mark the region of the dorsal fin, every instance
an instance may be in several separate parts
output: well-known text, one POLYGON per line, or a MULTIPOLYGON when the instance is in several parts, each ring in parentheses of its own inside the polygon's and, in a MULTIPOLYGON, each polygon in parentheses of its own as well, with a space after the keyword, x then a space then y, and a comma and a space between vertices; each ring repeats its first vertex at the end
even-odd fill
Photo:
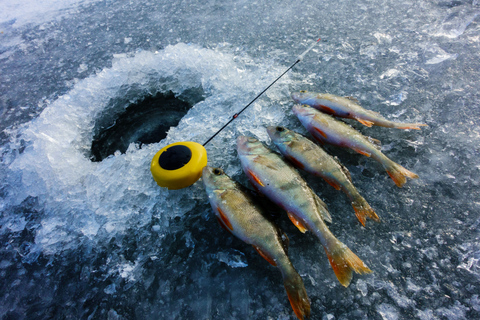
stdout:
POLYGON ((326 222, 330 223, 332 222, 332 218, 328 210, 327 206, 316 194, 312 192, 314 197, 315 202, 317 206, 319 213, 321 214, 321 218, 326 222))
POLYGON ((334 158, 339 165, 342 171, 347 177, 350 182, 353 182, 352 179, 351 175, 349 171, 340 161, 336 155, 334 158))
POLYGON ((381 141, 377 139, 367 136, 368 141, 372 143, 378 150, 381 150, 381 141))

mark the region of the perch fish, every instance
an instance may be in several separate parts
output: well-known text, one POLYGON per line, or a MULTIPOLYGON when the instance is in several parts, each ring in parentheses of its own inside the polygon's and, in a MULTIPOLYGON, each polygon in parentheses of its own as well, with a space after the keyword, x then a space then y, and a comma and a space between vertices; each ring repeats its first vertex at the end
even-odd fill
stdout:
POLYGON ((326 143, 342 147, 346 147, 368 157, 371 157, 381 163, 389 175, 398 187, 402 187, 406 182, 406 177, 415 179, 419 176, 391 160, 380 151, 371 141, 379 144, 379 141, 374 139, 365 137, 359 132, 343 122, 335 119, 331 116, 323 113, 307 105, 296 105, 291 109, 298 118, 302 124, 312 135, 315 139, 321 143, 326 143))
POLYGON ((282 274, 286 291, 292 307, 297 317, 302 320, 310 315, 310 303, 302 279, 294 268, 287 255, 288 247, 288 238, 278 227, 266 218, 261 208, 245 191, 244 187, 231 179, 220 169, 206 166, 203 170, 202 179, 211 205, 221 226, 246 243, 252 245, 261 256, 274 266, 278 267, 282 274))
POLYGON ((338 117, 354 119, 366 126, 370 127, 373 125, 384 127, 402 129, 413 129, 420 130, 420 126, 427 126, 426 124, 418 123, 400 123, 391 121, 384 118, 380 113, 365 109, 358 104, 356 99, 349 97, 342 97, 330 94, 323 94, 304 91, 291 93, 291 97, 298 103, 308 105, 318 110, 338 117))

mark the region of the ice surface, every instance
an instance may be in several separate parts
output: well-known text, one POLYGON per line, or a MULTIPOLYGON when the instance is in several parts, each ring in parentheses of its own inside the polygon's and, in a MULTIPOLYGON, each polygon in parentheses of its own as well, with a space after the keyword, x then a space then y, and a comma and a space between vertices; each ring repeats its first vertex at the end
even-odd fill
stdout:
POLYGON ((311 90, 356 97, 364 107, 377 111, 393 121, 426 122, 429 128, 409 131, 365 127, 349 122, 363 133, 381 140, 384 154, 421 176, 399 190, 374 160, 327 146, 349 168, 356 186, 383 220, 360 227, 345 196, 314 177, 305 178, 328 205, 333 217, 332 232, 349 246, 375 273, 354 278, 348 289, 339 285, 317 240, 310 234, 300 234, 282 214, 277 220, 290 239, 289 257, 303 279, 312 304, 312 319, 480 319, 480 188, 480 104, 480 38, 479 1, 369 1, 304 2, 232 1, 49 1, 37 2, 4 1, 0 15, 0 111, 1 119, 0 254, 0 314, 3 319, 87 318, 101 319, 294 319, 278 270, 266 263, 253 249, 218 227, 200 182, 185 190, 169 191, 157 187, 148 169, 153 154, 168 143, 186 140, 203 142, 282 72, 319 36, 323 40, 289 73, 208 145, 209 164, 223 167, 229 175, 246 184, 235 153, 235 137, 240 134, 253 135, 270 144, 264 126, 278 124, 306 133, 290 110, 290 91, 311 90), (125 154, 119 152, 98 163, 88 158, 96 124, 118 114, 129 104, 154 93, 170 91, 178 96, 198 102, 161 142, 140 147, 132 143, 125 154))

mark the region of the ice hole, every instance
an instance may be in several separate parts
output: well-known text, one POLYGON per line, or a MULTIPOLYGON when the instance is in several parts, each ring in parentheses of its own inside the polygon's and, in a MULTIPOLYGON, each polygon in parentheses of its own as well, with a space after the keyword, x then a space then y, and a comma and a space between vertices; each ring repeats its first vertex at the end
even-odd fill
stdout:
POLYGON ((166 137, 170 127, 175 127, 192 106, 203 99, 203 90, 196 88, 184 92, 181 96, 176 97, 171 91, 164 93, 160 92, 153 95, 148 95, 133 102, 125 102, 127 98, 121 99, 113 99, 111 104, 123 105, 122 111, 111 112, 119 107, 108 108, 106 112, 96 122, 91 148, 90 159, 95 162, 99 162, 118 151, 125 153, 131 143, 137 143, 141 146, 145 144, 157 143, 166 137))

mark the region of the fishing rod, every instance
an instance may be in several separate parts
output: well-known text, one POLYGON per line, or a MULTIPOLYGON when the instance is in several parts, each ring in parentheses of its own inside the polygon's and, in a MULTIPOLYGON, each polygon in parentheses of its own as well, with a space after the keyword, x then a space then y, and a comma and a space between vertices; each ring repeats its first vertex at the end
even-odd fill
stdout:
POLYGON ((252 104, 272 86, 289 71, 297 64, 302 61, 306 54, 312 49, 319 43, 321 39, 320 38, 308 48, 300 55, 299 55, 294 63, 279 76, 271 83, 251 101, 242 109, 237 113, 235 113, 229 121, 214 134, 202 145, 204 146, 207 144, 224 129, 232 122, 244 111, 252 104))
POLYGON ((207 165, 207 154, 205 146, 252 104, 291 69, 304 59, 305 55, 317 45, 321 40, 320 38, 310 46, 301 54, 297 58, 293 64, 288 68, 242 109, 233 115, 231 119, 216 132, 202 145, 198 143, 190 141, 183 141, 170 144, 166 146, 156 153, 152 160, 150 169, 154 179, 159 186, 174 190, 184 188, 193 184, 201 177, 203 168, 207 165))

